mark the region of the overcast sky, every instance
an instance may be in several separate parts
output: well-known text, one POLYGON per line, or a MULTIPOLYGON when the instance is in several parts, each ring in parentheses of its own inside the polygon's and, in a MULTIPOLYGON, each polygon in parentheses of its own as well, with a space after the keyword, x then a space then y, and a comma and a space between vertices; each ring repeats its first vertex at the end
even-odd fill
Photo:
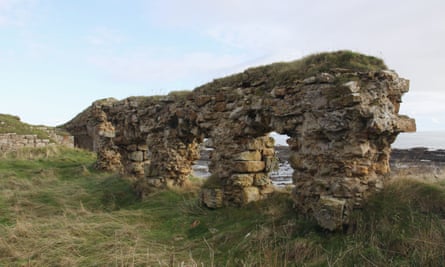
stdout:
POLYGON ((403 98, 401 113, 416 118, 419 131, 445 130, 444 66, 445 62, 445 0, 404 1, 316 0, 307 1, 295 0, 226 0, 222 1, 176 0, 0 0, 0 113, 19 115, 23 121, 35 124, 57 125, 67 121, 99 98, 112 97, 120 99, 135 95, 165 94, 173 90, 192 89, 215 78, 241 71, 249 67, 279 61, 290 61, 315 52, 349 49, 383 58, 389 67, 411 81, 411 90, 403 98))

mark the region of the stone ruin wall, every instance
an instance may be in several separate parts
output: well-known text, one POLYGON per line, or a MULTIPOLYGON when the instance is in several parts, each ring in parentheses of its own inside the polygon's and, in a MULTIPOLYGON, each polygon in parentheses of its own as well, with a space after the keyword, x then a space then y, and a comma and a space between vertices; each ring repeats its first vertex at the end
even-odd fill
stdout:
POLYGON ((74 147, 74 136, 64 136, 56 134, 55 132, 45 128, 44 130, 48 132, 50 139, 44 139, 40 138, 36 135, 32 134, 24 135, 13 133, 0 134, 0 153, 8 152, 12 151, 16 151, 20 149, 29 147, 34 148, 44 147, 56 144, 68 147, 74 147))
POLYGON ((181 186, 187 183, 193 162, 199 158, 199 144, 209 137, 214 145, 209 166, 212 181, 201 193, 202 204, 212 208, 233 205, 241 206, 249 202, 266 198, 274 190, 268 175, 274 163, 274 140, 267 135, 273 131, 289 136, 288 143, 292 152, 290 163, 293 169, 293 199, 299 212, 313 216, 322 227, 333 230, 347 222, 349 212, 355 208, 359 208, 368 196, 382 188, 389 172, 390 146, 400 132, 415 131, 415 120, 398 114, 401 97, 409 88, 409 82, 391 71, 361 72, 334 70, 301 80, 289 81, 274 81, 273 76, 265 74, 261 79, 252 78, 247 69, 233 84, 221 79, 197 88, 189 93, 175 93, 160 97, 131 97, 123 100, 107 99, 97 101, 65 126, 68 131, 73 134, 77 145, 97 151, 98 155, 97 167, 104 170, 119 171, 138 177, 136 189, 142 197, 157 189, 172 186, 181 186))

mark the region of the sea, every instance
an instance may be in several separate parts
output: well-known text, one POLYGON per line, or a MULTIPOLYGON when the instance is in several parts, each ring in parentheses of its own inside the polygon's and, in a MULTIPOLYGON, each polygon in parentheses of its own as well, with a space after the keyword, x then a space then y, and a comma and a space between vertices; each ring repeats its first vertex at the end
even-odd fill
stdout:
MULTIPOLYGON (((395 142, 390 147, 400 149, 408 149, 418 147, 423 147, 427 148, 431 150, 445 149, 445 131, 419 131, 421 132, 407 133, 400 133, 395 142)), ((271 135, 275 140, 276 145, 287 145, 286 141, 288 137, 285 135, 280 135, 276 133, 271 133, 271 135)))
POLYGON ((431 150, 445 149, 445 131, 420 131, 422 132, 406 133, 400 133, 396 140, 392 145, 392 148, 407 149, 417 147, 423 147, 427 148, 431 150))

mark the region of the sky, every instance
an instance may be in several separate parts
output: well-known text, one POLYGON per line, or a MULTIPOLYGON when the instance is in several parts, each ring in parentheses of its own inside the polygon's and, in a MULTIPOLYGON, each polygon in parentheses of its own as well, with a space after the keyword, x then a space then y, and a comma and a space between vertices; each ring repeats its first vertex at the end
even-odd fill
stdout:
POLYGON ((416 118, 418 131, 445 131, 445 51, 445 0, 411 1, 369 0, 276 0, 272 1, 254 0, 186 0, 75 0, 0 0, 0 113, 19 115, 24 122, 54 126, 65 123, 98 99, 109 97, 121 99, 131 96, 166 94, 170 91, 192 89, 213 79, 242 71, 247 68, 279 61, 291 61, 313 53, 348 49, 382 58, 390 68, 411 81, 411 90, 404 96, 400 113, 416 118))

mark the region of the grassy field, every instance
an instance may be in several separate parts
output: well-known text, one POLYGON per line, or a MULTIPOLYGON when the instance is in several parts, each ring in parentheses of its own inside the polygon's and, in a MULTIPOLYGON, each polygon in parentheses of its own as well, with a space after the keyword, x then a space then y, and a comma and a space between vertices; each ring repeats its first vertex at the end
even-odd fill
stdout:
POLYGON ((91 169, 96 156, 86 151, 54 147, 42 149, 25 150, 0 156, 0 266, 355 266, 445 266, 445 183, 398 179, 388 185, 384 191, 374 196, 363 210, 355 212, 352 216, 352 226, 343 233, 329 233, 318 228, 312 221, 299 216, 293 210, 288 191, 277 192, 270 199, 249 205, 243 208, 227 208, 212 210, 201 208, 198 204, 200 181, 185 189, 157 192, 142 202, 135 198, 130 181, 116 174, 102 173, 91 169))

